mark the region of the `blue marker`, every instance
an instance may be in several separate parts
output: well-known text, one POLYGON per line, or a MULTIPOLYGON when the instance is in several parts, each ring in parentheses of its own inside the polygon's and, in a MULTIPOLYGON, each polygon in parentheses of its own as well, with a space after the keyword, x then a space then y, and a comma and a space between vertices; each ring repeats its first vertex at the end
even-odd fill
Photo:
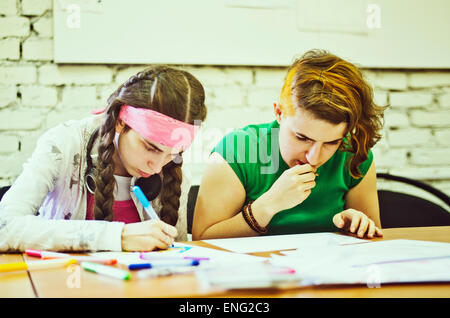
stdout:
POLYGON ((201 263, 197 260, 178 259, 180 260, 178 260, 156 261, 147 263, 143 263, 129 264, 127 269, 134 270, 153 268, 171 267, 182 266, 197 266, 201 263))
POLYGON ((146 197, 142 191, 139 186, 134 186, 133 185, 132 190, 136 196, 143 206, 144 209, 147 213, 151 219, 159 220, 159 218, 155 211, 146 197))

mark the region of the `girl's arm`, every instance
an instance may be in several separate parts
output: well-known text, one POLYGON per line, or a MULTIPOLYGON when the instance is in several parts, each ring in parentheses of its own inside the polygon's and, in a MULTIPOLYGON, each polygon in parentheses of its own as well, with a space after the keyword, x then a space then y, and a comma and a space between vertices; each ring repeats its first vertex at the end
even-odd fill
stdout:
POLYGON ((334 224, 340 228, 344 228, 352 233, 356 233, 360 237, 364 237, 365 234, 370 238, 377 236, 382 236, 378 197, 376 182, 376 174, 374 162, 373 161, 367 173, 359 184, 347 192, 346 202, 344 211, 335 215, 333 219, 334 224))
POLYGON ((346 209, 354 209, 362 212, 375 222, 376 226, 381 228, 380 215, 378 197, 376 182, 376 172, 374 163, 373 161, 368 171, 359 184, 350 190, 348 192, 346 196, 346 209))
MULTIPOLYGON (((3 198, 0 204, 0 251, 22 251, 28 248, 47 250, 121 250, 121 236, 123 223, 115 222, 55 219, 48 219, 35 215, 48 193, 54 190, 54 182, 65 173, 72 162, 73 154, 67 155, 71 142, 67 132, 68 127, 61 125, 50 130, 40 138, 32 155, 23 166, 23 171, 3 198)), ((70 202, 54 202, 54 204, 61 204, 70 202)), ((75 129, 69 133, 77 134, 75 129)), ((77 199, 75 198, 68 198, 68 201, 77 199)), ((72 206, 68 204, 68 209, 72 206)))
MULTIPOLYGON (((227 162, 217 153, 213 153, 210 157, 210 161, 206 166, 199 192, 194 215, 193 234, 193 239, 197 240, 206 238, 255 236, 259 234, 249 226, 240 212, 245 202, 246 192, 241 182, 227 162)), ((252 203, 252 213, 257 223, 262 227, 266 227, 274 215, 280 211, 296 206, 306 199, 315 185, 313 168, 309 165, 298 165, 285 171, 269 189, 252 203)))
POLYGON ((258 234, 248 226, 240 212, 245 200, 246 194, 245 190, 241 182, 227 162, 217 153, 213 153, 206 164, 196 203, 193 222, 192 235, 193 240, 198 240, 221 237, 254 236, 258 234))

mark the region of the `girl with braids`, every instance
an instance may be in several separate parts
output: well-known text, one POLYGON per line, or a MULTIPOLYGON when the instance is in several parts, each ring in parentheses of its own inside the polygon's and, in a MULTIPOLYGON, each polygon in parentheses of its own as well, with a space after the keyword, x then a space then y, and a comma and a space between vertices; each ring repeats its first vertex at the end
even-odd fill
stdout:
POLYGON ((33 154, 24 167, 22 172, 0 203, 0 251, 22 251, 29 247, 44 250, 77 251, 121 250, 142 251, 167 248, 176 240, 187 240, 186 204, 189 184, 182 174, 182 152, 191 144, 200 124, 206 117, 205 96, 201 83, 190 73, 165 66, 154 66, 136 74, 118 88, 108 99, 106 108, 94 112, 94 116, 78 121, 70 121, 51 129, 40 138, 33 154), (150 219, 130 188, 135 185, 139 185, 159 215, 160 220, 150 219))
POLYGON ((211 151, 210 160, 205 169, 196 204, 193 223, 193 239, 251 236, 263 234, 289 234, 315 232, 349 231, 359 236, 371 238, 382 235, 376 185, 376 176, 371 149, 380 138, 384 109, 374 104, 372 89, 363 78, 362 73, 352 64, 323 50, 312 50, 297 59, 289 69, 281 92, 279 103, 274 103, 275 121, 259 125, 250 125, 229 134, 211 151))

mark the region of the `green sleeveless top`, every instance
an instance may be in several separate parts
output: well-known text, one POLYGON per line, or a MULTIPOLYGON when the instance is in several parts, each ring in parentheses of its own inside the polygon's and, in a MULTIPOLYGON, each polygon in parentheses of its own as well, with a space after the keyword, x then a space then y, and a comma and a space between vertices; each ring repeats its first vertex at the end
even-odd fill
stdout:
MULTIPOLYGON (((346 193, 360 182, 362 178, 356 179, 351 176, 348 167, 348 161, 353 153, 337 150, 335 154, 323 165, 317 169, 318 175, 315 180, 316 184, 308 198, 300 204, 290 209, 281 211, 274 215, 267 227, 267 235, 339 231, 332 221, 334 215, 344 210, 346 193)), ((289 168, 282 158, 279 149, 278 137, 279 127, 278 121, 257 125, 250 125, 232 132, 224 137, 211 152, 217 152, 227 161, 241 182, 246 192, 245 204, 258 198, 269 189, 285 170, 289 168)), ((370 150, 368 159, 359 166, 361 173, 366 174, 373 160, 373 155, 370 150)))

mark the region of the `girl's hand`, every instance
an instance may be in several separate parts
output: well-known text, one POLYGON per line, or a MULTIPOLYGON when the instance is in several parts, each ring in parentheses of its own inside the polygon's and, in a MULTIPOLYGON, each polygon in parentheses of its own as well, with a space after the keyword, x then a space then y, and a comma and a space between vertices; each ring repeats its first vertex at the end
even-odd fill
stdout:
POLYGON ((311 165, 307 164, 302 165, 297 165, 283 172, 283 173, 276 181, 267 192, 262 195, 258 200, 263 201, 272 213, 274 213, 294 207, 303 202, 311 193, 311 189, 316 186, 315 179, 315 172, 311 165))
POLYGON ((123 229, 122 234, 122 251, 151 251, 157 248, 160 249, 166 249, 174 243, 174 239, 177 235, 177 229, 174 227, 160 220, 150 220, 141 222, 126 224, 123 229))
POLYGON ((352 209, 348 209, 336 214, 333 218, 333 222, 338 228, 346 230, 352 233, 356 233, 358 237, 363 238, 367 234, 367 238, 372 238, 375 236, 383 236, 382 230, 380 228, 376 227, 374 222, 362 212, 352 209))

